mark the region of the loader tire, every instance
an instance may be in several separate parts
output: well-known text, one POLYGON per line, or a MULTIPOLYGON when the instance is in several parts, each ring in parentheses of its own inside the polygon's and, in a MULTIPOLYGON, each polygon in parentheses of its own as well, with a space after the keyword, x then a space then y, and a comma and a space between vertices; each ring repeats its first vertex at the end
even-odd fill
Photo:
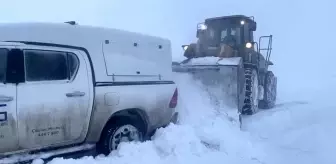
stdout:
POLYGON ((264 99, 259 102, 259 105, 261 109, 270 109, 274 107, 276 102, 277 90, 277 79, 274 75, 272 71, 268 71, 266 74, 265 78, 264 87, 264 99))
POLYGON ((259 86, 258 78, 258 74, 256 70, 251 68, 246 68, 245 71, 245 84, 246 88, 245 95, 244 103, 242 113, 244 115, 252 115, 257 112, 258 108, 258 84, 259 86))

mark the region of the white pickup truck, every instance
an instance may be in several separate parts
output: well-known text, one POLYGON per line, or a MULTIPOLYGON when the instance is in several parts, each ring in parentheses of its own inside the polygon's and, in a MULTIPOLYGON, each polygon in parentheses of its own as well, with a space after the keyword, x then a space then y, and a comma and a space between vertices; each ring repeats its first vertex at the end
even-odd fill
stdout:
POLYGON ((116 149, 120 142, 137 141, 143 141, 149 138, 156 129, 177 121, 178 113, 176 109, 178 94, 176 85, 172 79, 172 64, 171 43, 167 39, 114 29, 86 26, 68 23, 14 23, 0 25, 0 157, 7 157, 19 153, 44 150, 51 150, 88 144, 94 144, 100 153, 107 154, 116 149))

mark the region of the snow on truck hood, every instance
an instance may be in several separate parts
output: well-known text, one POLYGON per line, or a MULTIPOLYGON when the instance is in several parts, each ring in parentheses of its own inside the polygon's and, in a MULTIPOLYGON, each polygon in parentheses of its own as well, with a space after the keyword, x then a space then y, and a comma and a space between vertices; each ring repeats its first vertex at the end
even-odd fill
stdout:
POLYGON ((241 62, 242 58, 240 57, 225 58, 213 57, 203 57, 199 58, 196 58, 190 59, 188 63, 184 64, 185 65, 237 65, 241 62))

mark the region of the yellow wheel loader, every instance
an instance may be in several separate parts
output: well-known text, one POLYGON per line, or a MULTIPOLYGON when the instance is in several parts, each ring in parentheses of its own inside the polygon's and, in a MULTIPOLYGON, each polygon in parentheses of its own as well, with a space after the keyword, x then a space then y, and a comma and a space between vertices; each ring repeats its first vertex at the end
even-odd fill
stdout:
POLYGON ((205 86, 212 87, 211 94, 216 94, 216 97, 224 101, 227 106, 237 108, 239 115, 252 115, 260 109, 267 109, 275 107, 277 92, 277 78, 268 67, 274 64, 270 61, 270 57, 272 50, 272 35, 260 37, 257 43, 254 39, 254 33, 257 27, 254 17, 249 17, 242 15, 232 15, 223 17, 207 18, 204 22, 197 25, 197 42, 182 46, 184 53, 185 60, 181 62, 174 62, 172 66, 173 72, 179 72, 190 73, 196 79, 200 80, 205 86), (266 45, 260 45, 266 42, 266 45))

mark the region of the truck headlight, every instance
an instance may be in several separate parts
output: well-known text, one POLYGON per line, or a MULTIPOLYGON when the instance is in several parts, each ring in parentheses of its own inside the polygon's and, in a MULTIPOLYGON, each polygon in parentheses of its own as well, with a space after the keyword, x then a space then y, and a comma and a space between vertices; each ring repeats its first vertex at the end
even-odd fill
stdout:
POLYGON ((251 48, 252 47, 252 43, 248 42, 247 44, 246 42, 246 48, 251 48))
POLYGON ((243 20, 241 20, 240 24, 243 25, 245 24, 245 21, 243 20))

